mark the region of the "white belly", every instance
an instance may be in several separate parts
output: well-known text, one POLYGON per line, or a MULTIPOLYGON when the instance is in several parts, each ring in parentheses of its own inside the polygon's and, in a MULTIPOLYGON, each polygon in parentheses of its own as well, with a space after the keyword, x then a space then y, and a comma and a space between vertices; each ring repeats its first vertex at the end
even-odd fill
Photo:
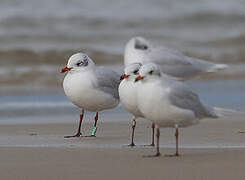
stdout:
POLYGON ((116 107, 118 104, 120 102, 111 95, 103 92, 98 89, 93 88, 93 83, 91 80, 84 76, 76 74, 67 74, 67 75, 64 80, 63 85, 64 90, 66 95, 72 102, 74 104, 83 109, 90 111, 97 112, 102 110, 109 109, 116 107), (76 76, 75 78, 73 77, 76 76))
POLYGON ((135 117, 142 117, 142 113, 139 110, 137 104, 137 87, 135 83, 130 81, 124 80, 120 83, 119 89, 119 93, 120 99, 121 102, 128 112, 132 113, 135 117))
POLYGON ((180 127, 184 127, 189 126, 195 124, 199 122, 195 117, 193 112, 188 110, 181 109, 177 107, 170 104, 167 95, 168 92, 160 88, 151 88, 146 86, 145 84, 144 88, 139 88, 141 89, 138 93, 138 98, 139 108, 142 113, 146 119, 148 119, 155 123, 160 127, 175 127, 176 124, 180 127))

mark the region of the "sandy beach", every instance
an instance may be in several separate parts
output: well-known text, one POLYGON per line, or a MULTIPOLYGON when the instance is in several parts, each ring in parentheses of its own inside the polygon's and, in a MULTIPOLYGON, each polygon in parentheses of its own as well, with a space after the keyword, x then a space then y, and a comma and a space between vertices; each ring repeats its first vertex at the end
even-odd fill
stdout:
MULTIPOLYGON (((201 121, 199 125, 180 130, 180 157, 166 157, 165 154, 172 154, 175 150, 174 129, 161 129, 160 147, 161 157, 155 158, 146 158, 142 155, 150 155, 155 153, 155 148, 143 145, 151 143, 151 123, 144 120, 137 121, 135 142, 137 146, 132 148, 127 146, 130 142, 131 134, 130 121, 131 115, 120 105, 116 108, 101 112, 98 123, 97 138, 86 137, 65 139, 64 135, 73 135, 77 129, 80 110, 65 96, 62 84, 65 75, 60 73, 61 68, 66 66, 68 58, 74 53, 81 52, 88 54, 94 61, 96 65, 106 66, 122 74, 124 68, 123 64, 125 45, 132 37, 141 36, 151 41, 154 46, 165 46, 182 52, 186 55, 212 62, 230 65, 226 70, 195 78, 191 81, 186 82, 190 89, 198 94, 203 103, 213 106, 245 112, 245 6, 244 1, 229 1, 213 0, 153 1, 143 0, 139 3, 126 0, 118 2, 107 0, 81 1, 48 0, 36 1, 31 0, 19 1, 0 1, 0 144, 0 180, 125 180, 129 179, 140 180, 245 180, 245 113, 241 113, 213 120, 209 119, 201 121), (244 133, 237 133, 241 129, 244 133)), ((82 130, 83 135, 90 135, 92 129, 94 113, 86 112, 82 130)))
MULTIPOLYGON (((236 115, 231 118, 223 118, 216 120, 205 120, 196 126, 180 130, 180 157, 165 157, 164 154, 170 154, 174 152, 174 136, 172 129, 161 129, 161 150, 162 156, 158 158, 146 158, 142 156, 152 154, 156 151, 150 147, 145 147, 141 145, 150 143, 151 127, 149 123, 143 120, 139 120, 136 129, 136 144, 140 146, 132 148, 125 146, 129 143, 130 137, 130 131, 129 122, 100 122, 96 138, 82 138, 64 139, 63 136, 71 134, 76 131, 76 124, 72 123, 26 124, 0 125, 0 149, 1 153, 0 170, 0 175, 1 179, 26 179, 24 180, 33 179, 37 180, 46 179, 58 180, 65 179, 108 179, 174 179, 245 179, 244 169, 245 155, 245 134, 238 133, 238 129, 245 129, 244 120, 242 115, 236 115)), ((92 122, 84 123, 83 130, 84 135, 89 134, 92 126, 92 122)), ((119 120, 126 116, 118 115, 119 120)), ((107 116, 112 119, 116 116, 107 116)))

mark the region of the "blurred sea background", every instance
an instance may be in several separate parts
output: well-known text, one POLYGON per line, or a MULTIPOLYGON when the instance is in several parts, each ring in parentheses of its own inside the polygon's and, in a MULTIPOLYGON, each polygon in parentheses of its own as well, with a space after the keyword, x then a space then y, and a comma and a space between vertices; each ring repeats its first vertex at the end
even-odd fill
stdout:
MULTIPOLYGON (((240 110, 245 110, 245 7, 245 1, 215 0, 150 0, 133 1, 127 0, 118 1, 108 0, 93 0, 89 1, 79 0, 21 0, 0 0, 0 122, 24 122, 29 118, 31 122, 35 116, 39 121, 41 116, 49 117, 68 116, 68 120, 78 113, 77 109, 68 101, 63 92, 62 84, 63 74, 59 74, 59 69, 66 64, 68 58, 74 53, 80 51, 87 53, 98 65, 104 65, 112 67, 120 72, 123 68, 123 60, 124 46, 132 36, 143 36, 157 44, 171 47, 180 50, 189 55, 220 63, 226 63, 230 65, 229 69, 204 79, 197 79, 187 83, 200 95, 204 102, 213 105, 240 110)), ((125 111, 120 106, 115 110, 106 111, 110 113, 124 113, 125 111)))

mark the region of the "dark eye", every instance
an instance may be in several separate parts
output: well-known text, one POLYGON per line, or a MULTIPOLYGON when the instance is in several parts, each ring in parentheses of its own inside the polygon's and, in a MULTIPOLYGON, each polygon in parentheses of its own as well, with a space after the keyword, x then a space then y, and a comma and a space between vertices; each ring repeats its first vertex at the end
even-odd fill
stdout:
POLYGON ((152 75, 153 74, 153 70, 148 73, 152 75))
POLYGON ((137 74, 138 74, 138 71, 140 70, 136 70, 132 73, 137 74))
POLYGON ((148 48, 148 46, 147 45, 139 44, 135 44, 135 48, 141 50, 147 50, 148 48))
POLYGON ((88 59, 84 58, 84 59, 77 62, 76 65, 79 66, 87 66, 88 64, 88 59))
POLYGON ((77 66, 81 66, 83 64, 82 61, 80 61, 76 63, 77 66))

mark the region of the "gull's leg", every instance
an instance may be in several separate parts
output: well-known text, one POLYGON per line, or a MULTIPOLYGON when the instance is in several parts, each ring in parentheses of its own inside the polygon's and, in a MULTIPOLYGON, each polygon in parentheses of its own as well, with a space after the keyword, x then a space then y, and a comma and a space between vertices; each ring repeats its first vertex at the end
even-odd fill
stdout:
POLYGON ((77 134, 70 136, 65 136, 64 138, 78 137, 80 137, 82 135, 81 132, 81 126, 84 114, 84 110, 82 108, 82 113, 80 115, 80 120, 78 129, 77 134))
POLYGON ((157 145, 156 149, 157 151, 155 156, 160 156, 161 155, 159 150, 159 146, 160 134, 160 130, 158 126, 157 128, 156 136, 157 140, 157 145))
POLYGON ((152 123, 152 144, 151 142, 150 146, 155 146, 154 140, 155 132, 155 123, 152 123))
POLYGON ((97 126, 98 116, 98 112, 96 112, 96 115, 94 119, 94 125, 91 133, 91 137, 96 137, 97 126))
POLYGON ((156 150, 156 154, 155 155, 145 156, 143 157, 156 157, 161 156, 159 146, 160 134, 160 130, 158 126, 157 128, 156 131, 157 129, 156 135, 157 143, 156 150))
POLYGON ((176 144, 176 151, 175 156, 179 156, 178 143, 179 132, 178 129, 178 125, 176 125, 175 128, 176 132, 175 130, 176 144))
POLYGON ((152 123, 152 143, 148 145, 142 145, 145 146, 150 146, 154 147, 155 145, 154 141, 155 133, 155 123, 152 123))
POLYGON ((127 145, 132 147, 135 146, 134 139, 135 130, 136 124, 136 119, 137 118, 133 117, 132 124, 132 133, 131 140, 131 144, 127 145))
POLYGON ((164 156, 171 157, 175 157, 179 156, 179 151, 178 144, 179 146, 178 141, 179 133, 178 129, 178 125, 176 123, 175 127, 175 131, 176 145, 176 150, 175 154, 170 155, 166 155, 164 156))

